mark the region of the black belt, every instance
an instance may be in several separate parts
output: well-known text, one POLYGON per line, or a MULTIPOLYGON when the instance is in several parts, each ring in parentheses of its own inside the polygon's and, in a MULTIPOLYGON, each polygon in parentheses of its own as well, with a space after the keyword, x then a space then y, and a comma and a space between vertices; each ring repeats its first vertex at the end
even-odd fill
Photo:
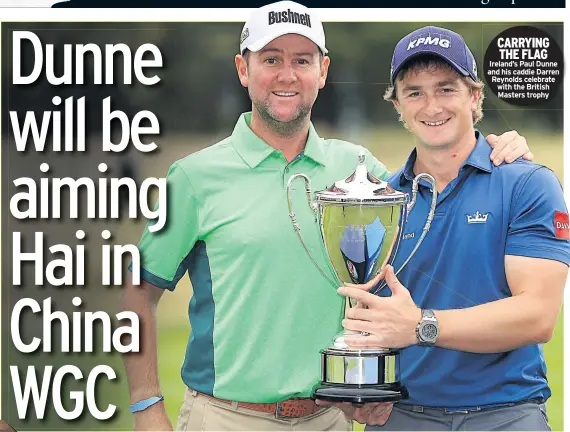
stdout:
POLYGON ((524 401, 492 404, 488 405, 467 407, 433 407, 429 406, 413 405, 401 403, 396 404, 397 407, 407 411, 417 412, 422 413, 426 410, 433 410, 441 412, 444 414, 466 414, 472 412, 476 412, 506 407, 510 407, 523 404, 530 403, 540 404, 545 402, 537 400, 526 400, 524 401))

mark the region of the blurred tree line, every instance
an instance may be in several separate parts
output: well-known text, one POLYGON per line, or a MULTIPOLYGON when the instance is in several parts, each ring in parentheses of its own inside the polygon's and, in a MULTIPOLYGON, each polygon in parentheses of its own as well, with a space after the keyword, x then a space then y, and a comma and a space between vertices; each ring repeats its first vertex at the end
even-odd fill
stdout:
MULTIPOLYGON (((250 109, 249 100, 236 75, 234 57, 237 52, 243 23, 180 23, 7 23, 3 25, 3 94, 10 110, 53 110, 52 97, 87 96, 87 129, 96 134, 101 128, 100 100, 111 95, 114 109, 120 109, 131 115, 144 109, 153 111, 161 122, 161 133, 175 133, 230 131, 239 113, 250 109), (105 44, 125 43, 131 48, 133 57, 137 48, 144 43, 154 43, 162 52, 164 67, 146 74, 158 73, 162 81, 156 85, 147 87, 137 82, 127 86, 121 83, 122 71, 120 54, 116 55, 115 85, 93 85, 91 54, 86 55, 85 84, 52 86, 46 81, 45 74, 33 85, 11 85, 12 59, 12 30, 29 30, 37 34, 44 44, 55 44, 56 73, 63 71, 63 45, 95 43, 103 49, 105 44)), ((388 83, 392 51, 398 40, 411 31, 425 25, 435 25, 449 28, 462 34, 475 56, 482 76, 485 49, 493 38, 504 29, 522 23, 419 23, 413 22, 391 23, 373 22, 351 23, 332 22, 324 24, 331 63, 326 87, 321 92, 313 111, 313 120, 347 132, 353 129, 397 124, 392 106, 381 98, 388 83)), ((535 109, 522 109, 499 101, 490 91, 486 92, 484 127, 499 131, 522 124, 541 129, 562 129, 562 87, 556 97, 535 109)), ((24 43, 22 51, 23 71, 31 71, 34 59, 31 43, 24 43)), ((563 24, 538 25, 548 32, 562 45, 563 24)))

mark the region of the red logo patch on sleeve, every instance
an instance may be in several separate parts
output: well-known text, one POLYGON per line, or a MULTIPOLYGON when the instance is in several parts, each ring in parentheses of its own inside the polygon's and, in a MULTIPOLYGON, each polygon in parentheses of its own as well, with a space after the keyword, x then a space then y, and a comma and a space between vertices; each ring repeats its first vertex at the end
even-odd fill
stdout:
POLYGON ((555 234, 557 238, 562 238, 570 240, 570 226, 569 217, 568 213, 565 213, 556 211, 554 214, 554 222, 555 234))

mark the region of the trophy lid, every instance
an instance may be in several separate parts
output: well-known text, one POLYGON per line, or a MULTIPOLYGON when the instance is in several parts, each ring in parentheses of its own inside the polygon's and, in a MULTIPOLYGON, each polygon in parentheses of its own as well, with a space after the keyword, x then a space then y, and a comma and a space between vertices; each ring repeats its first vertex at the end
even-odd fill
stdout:
POLYGON ((357 167, 354 173, 347 178, 336 182, 330 187, 322 191, 316 193, 316 199, 319 204, 340 205, 344 206, 351 205, 369 205, 374 206, 404 204, 408 202, 408 195, 395 190, 386 182, 378 179, 368 172, 365 162, 365 155, 361 152, 357 167))

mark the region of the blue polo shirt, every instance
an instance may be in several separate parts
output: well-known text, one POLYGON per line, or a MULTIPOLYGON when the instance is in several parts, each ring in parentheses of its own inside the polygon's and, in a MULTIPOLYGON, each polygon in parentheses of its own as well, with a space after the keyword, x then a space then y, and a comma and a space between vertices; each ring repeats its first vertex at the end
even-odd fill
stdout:
MULTIPOLYGON (((438 310, 466 308, 511 296, 504 269, 504 255, 516 255, 557 260, 570 265, 570 241, 556 236, 556 218, 567 211, 559 181, 548 168, 522 160, 496 167, 490 161, 491 150, 482 134, 477 133, 476 147, 461 167, 458 175, 438 196, 435 217, 425 240, 398 278, 410 291, 418 307, 438 310)), ((541 345, 531 345, 503 353, 483 354, 465 352, 436 347, 410 346, 401 352, 401 376, 410 393, 410 399, 401 403, 437 407, 473 407, 535 399, 545 400, 551 395, 546 376, 546 366, 541 345)), ((416 204, 409 217, 394 264, 397 270, 409 254, 422 233, 431 199, 428 183, 420 185, 416 204)), ((411 194, 416 154, 414 150, 403 168, 390 177, 389 182, 394 188, 411 194)), ((389 295, 389 290, 384 289, 380 295, 389 295)))

